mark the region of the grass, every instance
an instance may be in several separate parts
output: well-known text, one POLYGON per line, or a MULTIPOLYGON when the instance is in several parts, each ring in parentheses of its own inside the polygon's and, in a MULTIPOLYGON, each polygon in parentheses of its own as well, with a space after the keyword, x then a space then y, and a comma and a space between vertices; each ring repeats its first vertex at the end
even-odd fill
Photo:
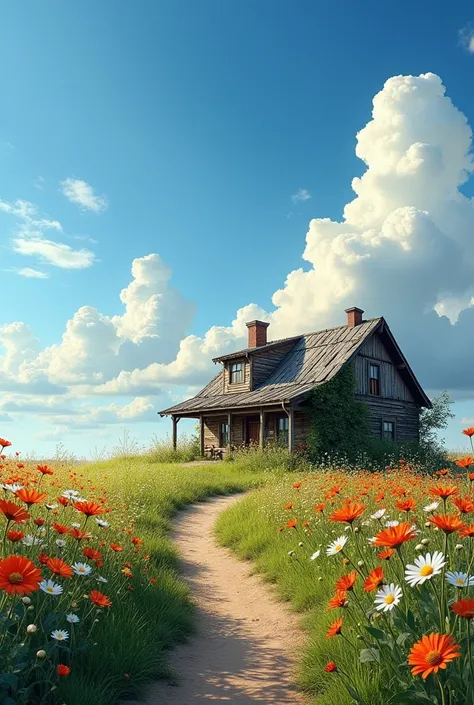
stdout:
MULTIPOLYGON (((110 705, 120 699, 135 696, 149 679, 167 676, 166 651, 172 645, 185 639, 193 628, 193 608, 188 591, 177 571, 177 556, 169 538, 170 520, 175 512, 186 505, 214 495, 233 493, 255 487, 266 479, 269 474, 241 471, 238 466, 220 464, 184 467, 176 464, 158 464, 151 462, 149 457, 131 457, 89 465, 79 469, 89 483, 107 488, 110 507, 127 507, 127 520, 134 522, 134 533, 142 539, 144 551, 149 555, 149 572, 157 578, 157 583, 150 589, 138 586, 130 595, 130 599, 115 601, 112 608, 95 633, 95 646, 82 656, 80 662, 68 678, 61 682, 57 702, 69 705, 110 705)), ((61 477, 61 471, 56 469, 57 477, 61 477)), ((115 521, 113 511, 109 521, 115 521)))

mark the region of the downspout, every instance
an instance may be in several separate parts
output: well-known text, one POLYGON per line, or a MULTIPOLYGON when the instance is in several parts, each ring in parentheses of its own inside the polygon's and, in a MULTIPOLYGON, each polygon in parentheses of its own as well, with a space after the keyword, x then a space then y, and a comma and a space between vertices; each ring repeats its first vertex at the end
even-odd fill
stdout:
POLYGON ((293 416, 291 415, 289 410, 285 407, 285 404, 290 402, 288 400, 285 402, 284 399, 281 403, 283 409, 288 417, 288 447, 291 454, 293 451, 293 437, 294 433, 293 422, 293 416))

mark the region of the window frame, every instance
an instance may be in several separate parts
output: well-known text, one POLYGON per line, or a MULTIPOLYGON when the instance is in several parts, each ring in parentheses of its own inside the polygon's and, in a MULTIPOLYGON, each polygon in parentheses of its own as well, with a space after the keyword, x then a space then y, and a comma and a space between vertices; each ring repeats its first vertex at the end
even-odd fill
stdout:
POLYGON ((382 418, 381 423, 381 436, 382 440, 389 440, 396 441, 396 423, 395 419, 389 418, 382 418), (385 424, 392 424, 392 436, 385 435, 385 424))
POLYGON ((368 363, 367 375, 368 383, 368 392, 370 396, 380 397, 382 396, 381 389, 381 366, 378 362, 373 362, 369 360, 368 363), (371 380, 375 380, 378 384, 377 385, 377 392, 373 392, 372 389, 371 380), (378 377, 371 377, 371 368, 376 368, 378 371, 378 377))
POLYGON ((227 447, 230 441, 229 432, 229 426, 228 421, 221 421, 219 424, 219 448, 227 447), (225 427, 225 432, 223 428, 223 427, 225 427), (223 441, 225 436, 225 442, 223 441))
POLYGON ((277 443, 283 445, 288 446, 289 440, 289 420, 288 415, 281 415, 276 417, 276 424, 275 422, 276 430, 276 439, 277 443), (286 428, 280 429, 280 422, 284 420, 286 428))
POLYGON ((245 369, 243 361, 235 361, 229 363, 229 385, 242 384, 245 382, 245 369), (237 382, 234 378, 233 380, 233 375, 236 372, 240 373, 240 378, 237 382), (236 370, 233 370, 233 367, 236 367, 240 365, 240 369, 236 370))

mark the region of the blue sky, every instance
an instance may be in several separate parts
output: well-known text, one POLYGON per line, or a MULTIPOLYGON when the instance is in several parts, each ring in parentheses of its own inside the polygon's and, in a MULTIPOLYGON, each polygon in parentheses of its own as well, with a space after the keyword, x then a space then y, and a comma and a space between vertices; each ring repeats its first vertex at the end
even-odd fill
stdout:
MULTIPOLYGON (((156 316, 149 324, 163 341, 157 348, 130 321, 145 309, 133 308, 119 335, 130 349, 124 354, 123 371, 146 370, 152 363, 170 365, 176 357, 180 341, 191 334, 203 341, 198 354, 211 358, 215 347, 235 347, 243 336, 242 323, 233 325, 237 312, 252 303, 271 317, 275 309, 272 295, 284 287, 287 274, 302 267, 305 274, 325 269, 323 258, 302 260, 309 220, 315 217, 341 221, 344 208, 354 197, 350 182, 367 168, 355 155, 356 135, 371 119, 373 99, 391 76, 438 74, 455 106, 474 124, 474 54, 468 50, 473 10, 468 2, 330 3, 277 0, 226 1, 52 2, 4 3, 0 33, 2 110, 0 120, 0 226, 4 295, 0 327, 21 321, 24 325, 12 344, 11 329, 2 335, 10 340, 9 363, 4 363, 4 425, 0 432, 25 448, 48 454, 59 439, 75 450, 113 442, 128 419, 133 419, 133 433, 144 443, 153 433, 164 434, 167 424, 153 420, 164 402, 194 391, 213 370, 204 366, 196 378, 166 368, 151 368, 146 383, 103 388, 110 365, 105 358, 116 343, 104 343, 114 316, 124 315, 119 291, 130 285, 132 260, 157 253, 160 262, 146 260, 158 281, 167 267, 172 273, 164 289, 153 283, 148 294, 171 302, 163 315, 156 300, 156 316), (57 346, 77 310, 92 306, 86 327, 102 331, 84 345, 76 336, 70 347, 58 353, 57 346), (44 249, 44 239, 69 246, 60 266, 56 248, 44 249), (29 384, 40 378, 54 386, 32 396, 29 384), (212 343, 206 335, 213 325, 222 326, 219 340, 212 343), (31 203, 27 223, 15 202, 31 203), (54 221, 61 227, 32 224, 39 219, 54 221), (311 198, 291 200, 303 188, 311 198), (82 369, 72 369, 71 358, 81 359, 82 369), (173 320, 169 341, 163 322, 173 320), (25 344, 26 327, 37 342, 25 344), (34 269, 38 276, 22 276, 24 268, 34 269), (134 404, 123 418, 118 407, 134 404)), ((442 376, 443 359, 429 372, 423 369, 429 350, 417 357, 419 320, 405 324, 394 283, 386 306, 374 289, 351 287, 353 297, 359 290, 367 316, 385 315, 423 383, 430 389, 451 387, 459 399, 447 439, 451 446, 459 446, 462 420, 474 417, 472 382, 442 376)), ((344 296, 312 306, 306 318, 301 304, 272 320, 273 331, 293 333, 289 319, 302 330, 343 323, 344 296)), ((465 271, 462 293, 449 280, 439 285, 435 299, 462 298, 474 282, 465 271)), ((445 366, 457 365, 472 338, 456 331, 445 366)), ((434 280, 438 262, 431 262, 418 277, 434 280)), ((403 106, 405 123, 416 119, 417 107, 403 106)), ((418 304, 420 313, 435 303, 434 294, 418 304)), ((466 197, 474 193, 471 183, 458 185, 466 197)), ((402 204, 429 211, 420 195, 420 202, 402 204)), ((395 281, 401 282, 408 269, 401 265, 395 281)), ((443 219, 439 213, 432 215, 439 229, 443 219)))

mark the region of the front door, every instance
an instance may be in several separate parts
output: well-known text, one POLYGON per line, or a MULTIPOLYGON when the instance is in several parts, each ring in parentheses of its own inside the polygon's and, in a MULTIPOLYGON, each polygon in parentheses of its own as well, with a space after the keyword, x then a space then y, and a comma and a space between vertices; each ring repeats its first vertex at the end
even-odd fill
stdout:
POLYGON ((254 445, 254 444, 258 445, 260 440, 260 421, 248 420, 248 433, 247 440, 248 438, 248 443, 254 445))

